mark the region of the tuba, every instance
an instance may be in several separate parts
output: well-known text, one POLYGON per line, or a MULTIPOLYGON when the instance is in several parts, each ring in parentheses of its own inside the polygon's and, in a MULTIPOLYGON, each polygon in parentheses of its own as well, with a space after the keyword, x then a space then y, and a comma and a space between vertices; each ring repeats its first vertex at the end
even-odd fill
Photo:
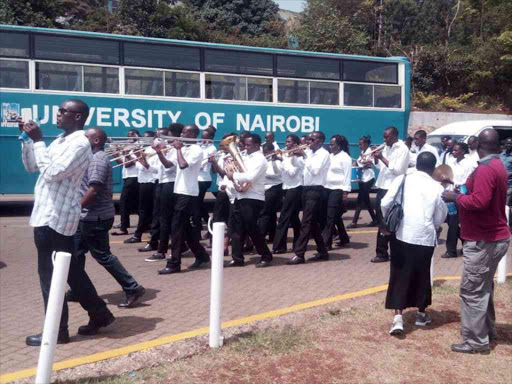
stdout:
MULTIPOLYGON (((225 168, 229 169, 234 172, 246 173, 247 169, 244 163, 241 155, 237 145, 238 140, 239 140, 237 136, 229 136, 221 141, 219 148, 225 151, 231 155, 231 159, 226 159, 225 168)), ((234 182, 235 188, 238 192, 245 192, 251 187, 251 183, 244 183, 240 185, 234 182)))

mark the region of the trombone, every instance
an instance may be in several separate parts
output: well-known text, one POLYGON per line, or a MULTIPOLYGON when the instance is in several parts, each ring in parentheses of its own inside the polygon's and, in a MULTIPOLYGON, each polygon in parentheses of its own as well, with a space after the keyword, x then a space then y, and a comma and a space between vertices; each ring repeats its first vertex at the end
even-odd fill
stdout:
POLYGON ((278 149, 266 155, 265 157, 267 160, 271 159, 274 155, 283 156, 290 156, 297 152, 301 150, 305 150, 309 148, 309 144, 304 144, 285 150, 278 149))

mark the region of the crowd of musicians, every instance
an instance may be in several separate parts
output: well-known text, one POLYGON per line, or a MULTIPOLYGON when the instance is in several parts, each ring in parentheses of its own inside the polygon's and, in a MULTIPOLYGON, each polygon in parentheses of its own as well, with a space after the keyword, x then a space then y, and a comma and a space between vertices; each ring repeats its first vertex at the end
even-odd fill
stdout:
MULTIPOLYGON (((397 128, 390 126, 383 130, 384 144, 374 147, 368 135, 359 139, 360 153, 353 159, 345 136, 337 134, 328 139, 320 130, 301 137, 289 133, 281 149, 270 131, 263 139, 257 134, 248 132, 228 133, 218 140, 214 126, 201 130, 195 125, 172 124, 168 127, 140 134, 137 130, 130 130, 126 138, 109 138, 100 128, 83 129, 90 110, 84 102, 72 99, 64 102, 58 111, 57 126, 65 132, 46 148, 41 129, 32 121, 20 123, 23 162, 27 171, 40 173, 35 189, 35 203, 30 221, 38 254, 38 270, 46 309, 53 267, 52 257, 54 250, 72 254, 66 301, 77 301, 89 314, 90 322, 77 330, 80 335, 93 335, 116 319, 98 295, 85 270, 85 255, 89 252, 119 283, 127 297, 118 307, 131 308, 147 292, 110 251, 109 236, 115 216, 112 194, 112 166, 122 166, 121 221, 112 235, 128 235, 131 212, 138 211, 138 222, 134 234, 123 242, 128 244, 141 243, 143 233, 149 231, 151 239, 138 250, 151 253, 146 262, 167 262, 157 273, 164 275, 182 272, 181 255, 190 249, 196 259, 188 269, 207 267, 211 257, 201 241, 201 229, 211 219, 204 201, 206 193, 215 181, 217 192, 211 222, 227 222, 224 250, 225 256, 232 255, 226 267, 244 267, 244 254, 255 248, 260 257, 256 268, 271 267, 274 254, 293 253, 287 265, 305 264, 308 242, 312 238, 316 245, 316 253, 307 258, 308 262, 328 260, 330 249, 349 245, 350 241, 342 219, 352 183, 359 183, 356 209, 349 228, 357 228, 361 210, 367 209, 372 220, 365 225, 378 227, 374 263, 391 261, 386 308, 396 310, 390 334, 403 333, 402 311, 409 307, 418 307, 416 325, 423 326, 431 322, 424 309, 431 303, 430 264, 443 221, 448 220, 448 229, 445 258, 457 257, 457 239, 464 239, 464 271, 461 297, 467 313, 463 313, 463 344, 451 348, 456 352, 488 353, 489 338, 495 333, 492 302, 492 276, 480 276, 484 288, 463 286, 469 275, 476 278, 468 256, 488 257, 488 243, 494 253, 487 272, 494 270, 507 248, 510 234, 505 218, 505 197, 512 195, 502 161, 511 169, 512 139, 508 139, 505 155, 499 160, 498 134, 492 129, 469 139, 469 146, 444 137, 442 152, 426 143, 426 131, 418 130, 410 140, 400 141, 397 128), (389 211, 400 194, 405 216, 395 234, 387 231, 382 214, 389 211), (449 165, 450 173, 434 180, 434 174, 441 166, 449 165), (456 209, 448 215, 447 203, 454 203, 461 209, 460 216, 456 209), (369 191, 377 188, 376 206, 372 207, 369 191), (287 241, 290 226, 294 237, 287 241), (213 144, 220 140, 219 149, 213 144), (466 184, 467 197, 462 189, 466 184)), ((65 300, 57 343, 69 343, 67 304, 65 300)), ((27 345, 41 345, 42 335, 27 336, 27 345)))

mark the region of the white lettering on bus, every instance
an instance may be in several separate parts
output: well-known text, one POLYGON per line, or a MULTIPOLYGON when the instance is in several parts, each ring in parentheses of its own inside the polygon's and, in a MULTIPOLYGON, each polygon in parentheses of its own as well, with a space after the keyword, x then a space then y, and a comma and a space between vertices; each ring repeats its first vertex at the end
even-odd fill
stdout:
POLYGON ((195 118, 195 125, 196 125, 201 129, 206 129, 210 124, 211 126, 211 118, 209 114, 205 112, 201 112, 197 114, 195 118), (205 120, 205 124, 201 124, 201 119, 204 118, 205 120))
POLYGON ((273 132, 275 132, 277 127, 278 128, 279 128, 281 132, 285 132, 286 131, 284 126, 285 120, 284 116, 277 115, 273 115, 272 117, 273 119, 272 120, 273 132))
POLYGON ((142 128, 146 126, 146 120, 144 116, 144 111, 141 109, 136 109, 132 111, 132 118, 137 121, 132 121, 132 126, 136 128, 142 128))
POLYGON ((129 111, 127 109, 121 108, 115 108, 114 111, 114 127, 118 127, 120 122, 122 122, 126 128, 130 127, 128 120, 129 115, 129 111))
POLYGON ((97 126, 100 127, 111 127, 112 125, 113 124, 109 121, 103 121, 106 120, 110 120, 111 116, 112 108, 99 107, 96 109, 97 117, 97 126))
POLYGON ((278 130, 282 132, 300 132, 309 133, 319 130, 319 117, 305 116, 290 116, 287 118, 281 115, 275 115, 267 116, 265 125, 264 121, 259 113, 253 116, 249 114, 237 114, 236 119, 236 129, 239 131, 244 130, 249 131, 253 131, 257 129, 261 130, 263 132, 275 132, 278 130))
POLYGON ((288 131, 292 132, 296 132, 300 130, 301 128, 301 123, 300 119, 296 116, 290 116, 286 121, 286 127, 288 131), (295 122, 294 126, 292 126, 292 121, 296 121, 295 122))
POLYGON ((167 111, 167 113, 171 119, 172 123, 176 123, 178 119, 182 112, 180 111, 176 112, 175 114, 171 111, 167 111))
POLYGON ((58 111, 60 107, 58 106, 53 106, 52 111, 52 124, 55 125, 57 124, 57 117, 58 111))
POLYGON ((163 128, 163 117, 166 113, 166 111, 162 110, 154 110, 154 114, 157 115, 158 120, 157 125, 158 128, 163 128))

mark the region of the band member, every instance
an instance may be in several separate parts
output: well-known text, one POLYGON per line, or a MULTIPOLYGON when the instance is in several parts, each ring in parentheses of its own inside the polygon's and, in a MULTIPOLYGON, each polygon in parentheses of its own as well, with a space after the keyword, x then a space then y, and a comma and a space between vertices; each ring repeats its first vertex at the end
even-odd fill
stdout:
MULTIPOLYGON (((72 99, 64 102, 58 110, 56 126, 64 131, 46 148, 41 129, 32 121, 23 123, 20 119, 20 130, 25 131, 31 140, 22 144, 22 159, 27 172, 40 172, 35 186, 34 199, 34 206, 29 224, 34 228, 34 240, 38 255, 38 269, 45 310, 46 311, 53 271, 52 253, 61 251, 73 254, 74 249, 73 238, 78 226, 81 210, 79 188, 92 156, 90 144, 83 131, 89 112, 89 107, 83 101, 72 99)), ((72 256, 69 270, 68 283, 75 293, 82 307, 88 312, 90 319, 87 325, 79 327, 78 333, 82 335, 92 335, 97 333, 99 328, 107 326, 115 320, 105 303, 98 295, 86 272, 76 258, 72 256)), ((58 344, 69 343, 68 322, 68 305, 64 300, 57 341, 58 344)), ((26 338, 26 344, 32 346, 41 346, 42 333, 26 338)))
MULTIPOLYGON (((130 155, 130 151, 126 151, 124 157, 122 157, 118 160, 118 164, 124 163, 122 171, 123 186, 120 198, 120 224, 112 228, 115 228, 120 230, 111 234, 113 235, 127 235, 130 224, 130 214, 134 211, 138 211, 138 199, 139 187, 137 179, 138 174, 138 170, 135 164, 137 159, 132 155, 130 155), (134 161, 129 162, 130 158, 134 161)), ((127 137, 136 139, 135 138, 140 137, 140 132, 136 129, 128 130, 127 137)))
POLYGON ((323 191, 329 166, 329 152, 322 147, 325 140, 325 135, 321 132, 314 132, 309 135, 310 144, 310 151, 305 152, 300 150, 299 153, 305 158, 304 179, 303 213, 299 238, 298 238, 294 248, 295 257, 287 261, 287 264, 295 265, 305 263, 305 254, 309 238, 313 237, 317 246, 318 256, 328 258, 328 252, 322 237, 320 225, 320 210, 323 191))
POLYGON ((264 237, 269 236, 269 242, 273 242, 276 230, 277 214, 282 202, 282 189, 281 166, 281 160, 272 155, 274 148, 271 144, 263 144, 263 153, 265 157, 270 156, 272 157, 266 161, 268 164, 265 176, 265 203, 258 222, 260 230, 264 237))
POLYGON ((243 238, 250 237, 257 251, 261 256, 261 261, 255 265, 258 268, 267 267, 271 264, 273 257, 257 224, 258 216, 264 207, 265 191, 264 181, 267 168, 267 162, 263 154, 260 150, 261 138, 255 134, 250 134, 245 138, 244 142, 247 153, 243 160, 248 172, 234 172, 228 169, 225 170, 227 178, 232 181, 238 189, 233 209, 231 230, 232 242, 232 258, 234 259, 225 266, 236 267, 244 266, 243 245, 243 238), (246 185, 247 190, 241 188, 246 185))
MULTIPOLYGON (((281 156, 281 175, 283 183, 284 198, 273 244, 273 254, 281 254, 287 252, 287 241, 288 229, 291 224, 294 234, 293 241, 293 246, 295 244, 300 232, 300 223, 299 214, 302 202, 303 186, 304 158, 298 153, 294 153, 289 155, 281 156)), ((300 140, 297 135, 292 134, 287 137, 285 142, 286 150, 291 150, 300 144, 300 140)))
MULTIPOLYGON (((212 183, 211 170, 212 167, 210 162, 206 160, 217 151, 213 143, 216 131, 216 127, 210 126, 202 132, 202 137, 203 141, 200 146, 203 151, 203 163, 199 175, 199 192, 197 210, 194 216, 194 227, 199 230, 200 230, 202 226, 201 222, 202 218, 208 225, 209 214, 204 202, 205 195, 212 183)), ((208 236, 209 232, 207 232, 208 236)))
MULTIPOLYGON (((121 286, 126 296, 125 301, 119 304, 120 308, 132 308, 146 291, 123 266, 117 257, 111 253, 109 242, 109 231, 112 227, 114 221, 115 211, 112 196, 112 166, 108 156, 104 151, 104 147, 107 137, 104 131, 98 128, 90 128, 84 134, 89 140, 92 149, 93 157, 82 181, 80 190, 82 211, 78 229, 74 237, 77 258, 84 268, 86 253, 90 252, 94 259, 108 271, 121 286)), ((72 289, 65 294, 68 301, 76 301, 72 289)))
MULTIPOLYGON (((183 243, 186 242, 196 259, 189 269, 197 269, 210 261, 209 255, 204 248, 199 242, 200 233, 192 228, 190 221, 191 216, 194 212, 199 193, 198 178, 203 157, 203 152, 200 146, 196 144, 189 145, 185 147, 183 141, 177 140, 172 143, 176 150, 176 157, 172 159, 171 164, 177 168, 176 175, 176 180, 174 186, 174 197, 175 201, 171 227, 171 257, 167 262, 166 267, 157 272, 162 275, 178 273, 181 271, 181 257, 183 249, 183 243)), ((193 124, 184 127, 181 136, 183 138, 196 138, 199 133, 199 128, 193 124)))
MULTIPOLYGON (((374 152, 373 157, 375 162, 375 166, 380 170, 376 185, 378 189, 376 200, 376 210, 377 218, 379 222, 379 226, 383 227, 383 217, 381 209, 381 200, 385 195, 391 184, 396 177, 406 174, 408 168, 409 158, 409 149, 402 141, 398 139, 398 132, 397 128, 390 126, 384 130, 383 136, 385 144, 385 149, 374 152)), ((385 234, 379 229, 377 235, 376 256, 370 261, 374 263, 389 261, 388 246, 391 236, 385 234)), ((371 162, 366 163, 371 164, 371 162)))
POLYGON ((268 144, 272 146, 273 150, 275 150, 279 149, 279 145, 278 144, 275 140, 275 137, 273 132, 267 132, 265 135, 265 144, 268 144))
POLYGON ((366 157, 370 155, 371 151, 369 146, 371 142, 371 136, 362 136, 359 141, 359 146, 361 153, 357 160, 357 166, 363 168, 361 181, 357 182, 359 186, 358 191, 358 195, 355 213, 354 214, 352 223, 347 226, 347 228, 357 228, 357 223, 363 206, 365 205, 371 217, 372 221, 368 226, 377 226, 378 224, 375 212, 371 204, 370 195, 370 191, 375 181, 375 175, 372 164, 370 163, 365 164, 366 157))
MULTIPOLYGON (((138 161, 136 164, 138 171, 139 195, 139 219, 136 230, 131 238, 124 240, 125 245, 126 244, 140 243, 143 233, 151 228, 153 208, 155 187, 156 175, 152 170, 149 170, 149 166, 142 164, 146 155, 154 154, 154 150, 152 148, 148 148, 143 151, 136 152, 138 161)), ((155 137, 156 135, 154 131, 146 131, 143 137, 155 137)))
MULTIPOLYGON (((331 138, 330 144, 329 167, 327 172, 326 181, 323 198, 327 205, 325 225, 322 231, 322 236, 327 249, 332 249, 332 238, 335 225, 338 229, 339 243, 340 247, 348 244, 350 241, 342 220, 344 196, 351 190, 351 176, 352 160, 349 154, 349 145, 347 140, 344 136, 336 135, 331 138)), ((314 261, 328 259, 328 255, 318 254, 310 260, 314 261)))
POLYGON ((409 168, 416 168, 416 159, 419 154, 425 152, 431 152, 436 158, 436 164, 440 166, 440 161, 438 152, 437 148, 427 143, 426 142, 427 135, 425 130, 419 130, 415 132, 413 139, 414 145, 410 150, 409 168))

